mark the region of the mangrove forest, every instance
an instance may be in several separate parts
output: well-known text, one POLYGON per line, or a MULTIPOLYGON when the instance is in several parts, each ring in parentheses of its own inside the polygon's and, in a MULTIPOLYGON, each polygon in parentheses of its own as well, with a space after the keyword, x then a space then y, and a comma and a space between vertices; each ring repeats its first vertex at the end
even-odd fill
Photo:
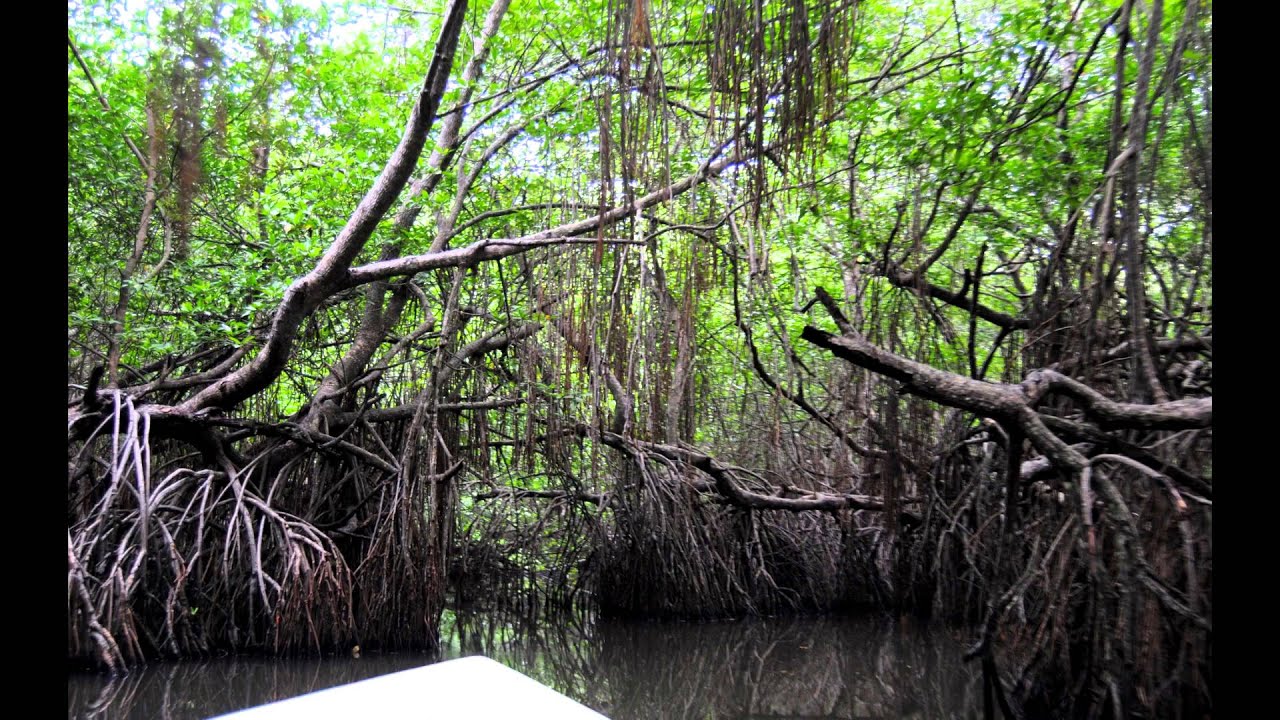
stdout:
MULTIPOLYGON (((1212 716, 1212 5, 1196 0, 190 0, 70 0, 68 25, 67 662, 119 675, 150 661, 230 654, 305 657, 438 650, 458 611, 484 611, 552 626, 590 617, 659 620, 673 648, 681 627, 728 619, 890 614, 956 634, 987 718, 1199 718, 1212 716)), ((604 654, 620 678, 651 669, 604 654)), ((873 662, 845 678, 872 686, 873 662)), ((759 686, 786 696, 785 672, 759 686)))

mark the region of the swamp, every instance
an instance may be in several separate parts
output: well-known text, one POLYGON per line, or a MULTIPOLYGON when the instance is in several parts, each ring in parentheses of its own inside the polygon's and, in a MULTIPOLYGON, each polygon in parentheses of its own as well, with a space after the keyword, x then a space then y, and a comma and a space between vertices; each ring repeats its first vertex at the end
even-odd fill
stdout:
POLYGON ((574 0, 185 0, 70 0, 68 28, 68 717, 204 717, 443 659, 484 653, 613 718, 1203 718, 1212 716, 1212 5, 1200 0, 574 0))

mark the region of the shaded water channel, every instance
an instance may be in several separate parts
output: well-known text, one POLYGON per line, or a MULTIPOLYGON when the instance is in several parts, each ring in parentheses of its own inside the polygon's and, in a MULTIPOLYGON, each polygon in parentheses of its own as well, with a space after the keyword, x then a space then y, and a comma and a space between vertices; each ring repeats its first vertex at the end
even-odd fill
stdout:
MULTIPOLYGON (((616 720, 782 720, 900 718, 977 718, 981 700, 981 668, 960 662, 964 646, 947 631, 878 616, 851 618, 813 617, 703 623, 588 621, 521 626, 480 617, 447 624, 440 656, 400 654, 282 660, 239 657, 155 664, 114 680, 98 674, 74 673, 68 677, 69 718, 203 718, 447 659, 482 653, 531 676, 616 720)), ((432 717, 426 705, 423 718, 432 717)))

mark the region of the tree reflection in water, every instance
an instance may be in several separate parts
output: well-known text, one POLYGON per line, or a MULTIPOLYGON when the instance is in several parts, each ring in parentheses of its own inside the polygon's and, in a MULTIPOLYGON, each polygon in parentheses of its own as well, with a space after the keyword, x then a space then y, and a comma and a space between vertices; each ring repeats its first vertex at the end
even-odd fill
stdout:
POLYGON ((962 645, 946 632, 884 618, 796 618, 697 623, 611 621, 576 617, 555 622, 501 621, 491 615, 447 617, 440 657, 410 654, 291 659, 235 658, 153 665, 112 680, 102 675, 74 674, 69 677, 69 718, 147 717, 168 720, 203 718, 446 659, 477 654, 490 656, 618 720, 669 720, 823 718, 973 718, 982 698, 980 668, 961 663, 962 645))

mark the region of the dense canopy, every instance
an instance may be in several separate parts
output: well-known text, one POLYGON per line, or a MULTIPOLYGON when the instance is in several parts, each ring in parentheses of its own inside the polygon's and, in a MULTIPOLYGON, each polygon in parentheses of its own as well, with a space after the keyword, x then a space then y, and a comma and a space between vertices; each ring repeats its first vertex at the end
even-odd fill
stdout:
POLYGON ((327 3, 278 0, 70 3, 68 46, 68 656, 119 669, 147 658, 236 649, 278 652, 434 646, 445 607, 475 603, 533 612, 586 607, 611 614, 705 618, 881 606, 968 624, 995 701, 1007 713, 1154 715, 1211 708, 1212 28, 1209 4, 1191 0, 862 1, 444 0, 327 3))

